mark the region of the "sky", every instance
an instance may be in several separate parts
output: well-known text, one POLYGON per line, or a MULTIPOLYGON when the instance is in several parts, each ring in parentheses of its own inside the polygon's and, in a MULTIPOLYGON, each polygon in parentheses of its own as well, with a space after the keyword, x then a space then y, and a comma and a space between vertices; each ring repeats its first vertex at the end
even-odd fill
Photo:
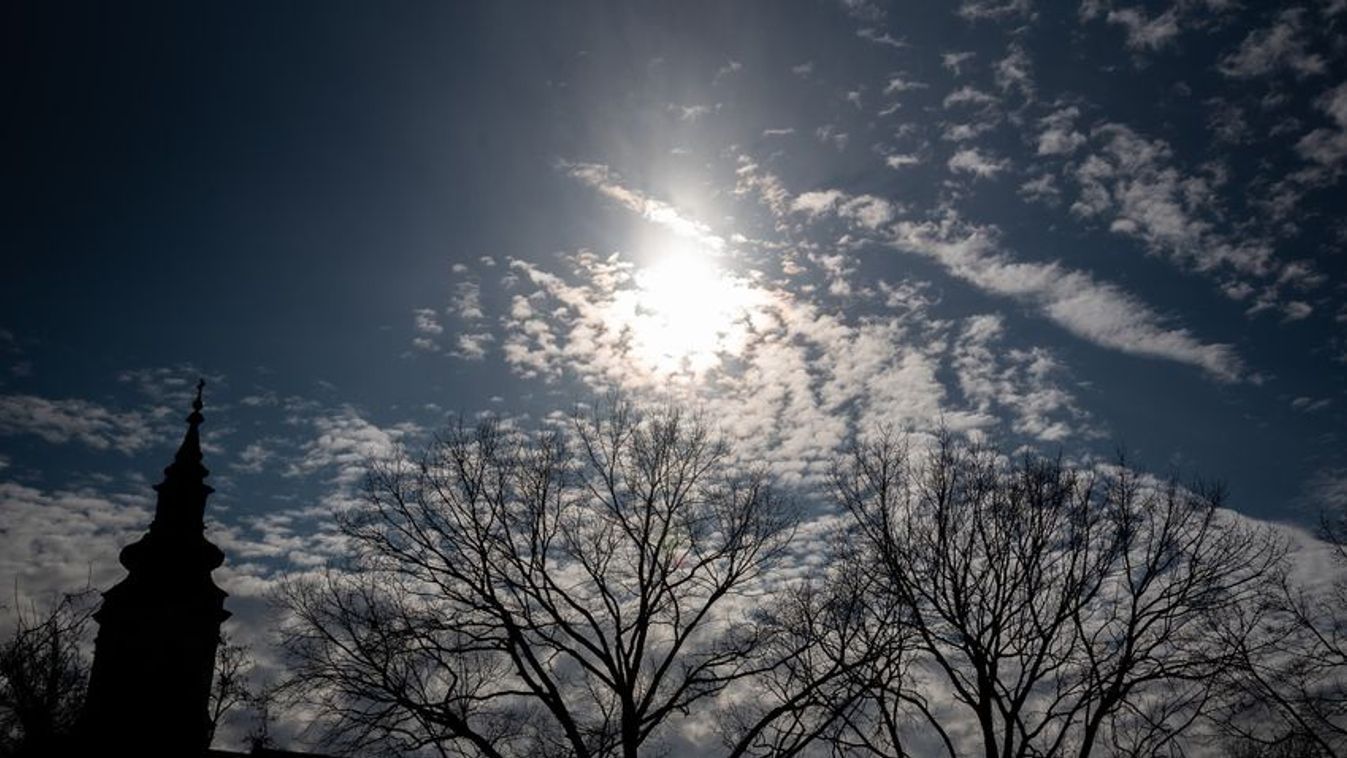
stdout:
POLYGON ((240 618, 261 619, 266 589, 278 576, 341 556, 331 514, 356 500, 365 460, 419 445, 454 418, 493 414, 529 425, 617 389, 640 401, 691 403, 715 419, 744 460, 765 462, 820 515, 828 508, 812 494, 847 441, 881 426, 922 431, 942 426, 1012 451, 1030 449, 1087 463, 1119 454, 1145 470, 1225 482, 1231 508, 1254 518, 1308 526, 1347 495, 1347 2, 1148 1, 743 2, 375 3, 11 4, 1 25, 5 102, 0 287, 0 581, 10 608, 42 593, 117 580, 116 551, 148 526, 160 469, 173 457, 197 377, 207 379, 204 438, 213 487, 209 534, 229 556, 217 577, 240 618))

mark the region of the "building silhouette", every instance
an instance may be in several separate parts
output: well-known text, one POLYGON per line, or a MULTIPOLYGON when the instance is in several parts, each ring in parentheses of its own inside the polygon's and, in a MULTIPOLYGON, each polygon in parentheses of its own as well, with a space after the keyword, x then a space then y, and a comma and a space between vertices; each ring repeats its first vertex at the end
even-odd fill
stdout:
MULTIPOLYGON (((210 473, 204 466, 200 440, 203 380, 198 382, 185 436, 157 491, 156 513, 146 535, 122 549, 119 559, 128 572, 125 578, 103 594, 103 603, 94 616, 98 629, 86 703, 72 746, 76 755, 157 756, 226 756, 243 754, 209 749, 210 724, 208 706, 221 623, 231 615, 223 606, 228 594, 215 584, 210 574, 224 562, 224 553, 206 538, 204 531, 205 502, 213 490, 204 480, 210 473)), ((257 747, 250 755, 299 756, 303 754, 257 747)))

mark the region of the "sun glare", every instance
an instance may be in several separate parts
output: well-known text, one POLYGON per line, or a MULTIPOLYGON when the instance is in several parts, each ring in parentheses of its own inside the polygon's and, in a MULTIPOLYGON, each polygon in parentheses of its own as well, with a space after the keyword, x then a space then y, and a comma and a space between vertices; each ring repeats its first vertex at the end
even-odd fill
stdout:
POLYGON ((749 334, 745 320, 754 308, 762 303, 763 293, 746 280, 726 273, 703 255, 688 253, 668 256, 635 274, 635 289, 626 291, 614 304, 620 311, 621 319, 630 331, 632 355, 652 371, 663 374, 689 373, 699 375, 719 362, 723 356, 741 354, 749 334))

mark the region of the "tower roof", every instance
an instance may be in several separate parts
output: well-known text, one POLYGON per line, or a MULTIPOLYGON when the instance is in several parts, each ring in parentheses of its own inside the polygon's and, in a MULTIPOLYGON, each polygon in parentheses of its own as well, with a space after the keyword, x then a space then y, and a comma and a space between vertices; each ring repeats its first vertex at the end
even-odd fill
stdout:
POLYGON ((186 419, 188 428, 173 461, 164 471, 165 479, 154 487, 158 494, 154 521, 151 526, 152 531, 167 529, 173 531, 183 530, 199 532, 204 528, 204 513, 206 498, 215 490, 203 482, 210 472, 202 463, 203 456, 200 443, 199 427, 204 422, 202 396, 205 385, 204 379, 198 379, 195 398, 192 403, 192 411, 186 419))

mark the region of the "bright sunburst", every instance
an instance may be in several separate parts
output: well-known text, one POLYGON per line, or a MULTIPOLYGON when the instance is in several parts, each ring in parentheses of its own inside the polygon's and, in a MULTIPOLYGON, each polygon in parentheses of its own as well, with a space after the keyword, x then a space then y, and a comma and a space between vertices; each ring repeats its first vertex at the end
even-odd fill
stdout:
POLYGON ((613 303, 616 318, 630 334, 631 355, 647 370, 666 375, 685 373, 699 375, 719 362, 723 356, 741 354, 749 335, 746 320, 765 300, 764 293, 746 280, 723 270, 702 254, 689 251, 666 256, 635 274, 635 288, 620 293, 613 303))

